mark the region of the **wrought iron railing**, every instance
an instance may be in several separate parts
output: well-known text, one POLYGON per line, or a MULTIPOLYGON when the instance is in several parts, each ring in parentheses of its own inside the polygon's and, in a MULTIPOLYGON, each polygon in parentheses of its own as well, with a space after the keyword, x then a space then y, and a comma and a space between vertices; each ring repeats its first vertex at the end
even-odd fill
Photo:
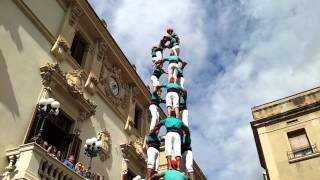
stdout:
POLYGON ((317 153, 319 152, 315 144, 307 147, 302 148, 292 151, 287 152, 288 159, 290 160, 306 156, 317 153))

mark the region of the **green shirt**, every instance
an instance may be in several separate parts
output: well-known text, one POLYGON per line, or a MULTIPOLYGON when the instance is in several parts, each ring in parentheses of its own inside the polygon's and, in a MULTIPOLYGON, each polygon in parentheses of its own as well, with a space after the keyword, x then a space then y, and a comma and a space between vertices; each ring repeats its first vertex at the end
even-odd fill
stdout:
POLYGON ((153 68, 153 72, 156 73, 160 73, 161 74, 165 72, 161 67, 160 65, 155 65, 153 68))
POLYGON ((152 48, 152 52, 151 53, 152 57, 156 57, 156 49, 158 48, 152 48))
POLYGON ((181 86, 176 83, 169 83, 159 86, 167 89, 174 89, 178 91, 178 92, 181 91, 182 91, 182 90, 181 86))
POLYGON ((163 178, 164 176, 164 180, 188 180, 188 177, 184 174, 176 170, 169 170, 162 172, 160 174, 163 178))
POLYGON ((176 38, 173 38, 171 35, 170 47, 174 47, 175 45, 179 45, 176 38))
POLYGON ((170 35, 171 37, 177 40, 179 39, 178 35, 174 32, 173 31, 170 35))
POLYGON ((159 43, 158 47, 159 47, 163 49, 165 49, 166 48, 165 43, 166 42, 162 39, 159 43))
POLYGON ((190 145, 191 143, 191 138, 190 134, 185 135, 182 139, 184 140, 182 140, 182 144, 190 145))
POLYGON ((180 60, 179 56, 173 55, 172 55, 168 57, 163 59, 164 62, 169 61, 169 63, 172 62, 176 62, 177 64, 180 60))
POLYGON ((156 133, 150 132, 147 137, 147 143, 159 143, 160 145, 160 138, 156 133))
POLYGON ((155 91, 150 95, 152 95, 151 98, 151 103, 154 104, 159 105, 157 104, 163 103, 166 101, 162 99, 161 96, 158 95, 156 91, 155 91))
POLYGON ((169 117, 165 119, 161 121, 160 120, 160 124, 165 126, 167 129, 170 128, 174 128, 181 129, 183 125, 183 124, 182 120, 175 117, 169 117))

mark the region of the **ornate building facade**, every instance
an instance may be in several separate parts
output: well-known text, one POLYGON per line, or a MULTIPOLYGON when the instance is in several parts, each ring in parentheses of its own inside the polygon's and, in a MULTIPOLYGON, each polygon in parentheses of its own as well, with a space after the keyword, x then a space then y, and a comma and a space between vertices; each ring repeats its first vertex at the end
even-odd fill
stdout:
MULTIPOLYGON (((97 158, 93 158, 92 168, 99 178, 107 180, 130 179, 138 174, 142 175, 146 173, 144 138, 148 130, 150 116, 148 110, 150 102, 150 95, 149 91, 108 31, 106 23, 99 18, 86 0, 2 0, 0 4, 0 94, 0 123, 1 127, 0 136, 0 177, 6 179, 84 179, 70 170, 53 157, 48 154, 46 150, 39 145, 31 142, 32 138, 39 132, 41 123, 38 117, 38 101, 42 98, 52 97, 61 103, 60 112, 56 118, 50 119, 44 124, 42 136, 48 144, 56 146, 64 159, 73 154, 76 160, 88 166, 89 159, 84 154, 83 146, 86 139, 94 137, 102 141, 102 148, 97 158)), ((166 116, 162 112, 161 117, 166 116)))
POLYGON ((263 175, 266 180, 295 180, 308 179, 312 180, 319 179, 320 173, 319 169, 320 163, 320 153, 318 149, 320 141, 320 88, 316 88, 303 92, 278 100, 252 108, 252 111, 254 120, 251 124, 259 156, 261 166, 266 170, 263 175))

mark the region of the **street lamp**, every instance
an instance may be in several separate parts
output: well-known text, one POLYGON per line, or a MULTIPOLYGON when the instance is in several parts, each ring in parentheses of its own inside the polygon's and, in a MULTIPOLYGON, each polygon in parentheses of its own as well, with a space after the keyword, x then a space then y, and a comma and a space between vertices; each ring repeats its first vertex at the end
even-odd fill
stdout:
POLYGON ((94 178, 93 177, 90 171, 91 170, 92 158, 93 158, 97 156, 99 151, 101 150, 102 142, 97 139, 96 137, 92 137, 92 138, 86 140, 85 143, 84 147, 85 151, 85 155, 89 157, 90 158, 88 170, 85 176, 90 179, 94 178))
POLYGON ((38 117, 40 122, 41 120, 41 124, 40 129, 36 136, 31 139, 32 142, 35 142, 39 144, 42 144, 43 142, 42 134, 44 130, 44 125, 47 119, 51 117, 57 116, 59 114, 59 110, 60 104, 59 102, 52 98, 41 98, 38 103, 38 107, 37 112, 38 110, 38 117))

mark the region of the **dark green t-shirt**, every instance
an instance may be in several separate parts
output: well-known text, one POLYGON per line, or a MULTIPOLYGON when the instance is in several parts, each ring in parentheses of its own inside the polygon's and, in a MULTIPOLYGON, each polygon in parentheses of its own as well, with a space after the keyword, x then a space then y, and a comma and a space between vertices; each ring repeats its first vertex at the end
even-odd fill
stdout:
POLYGON ((175 117, 169 117, 165 119, 161 121, 160 120, 160 124, 165 126, 167 129, 170 128, 174 128, 181 129, 183 125, 183 124, 182 120, 175 117))
POLYGON ((156 133, 150 132, 147 137, 147 143, 160 143, 160 138, 156 133))
POLYGON ((174 89, 178 92, 180 92, 182 90, 181 86, 176 83, 169 83, 165 84, 159 87, 163 87, 167 89, 174 89))
POLYGON ((183 139, 182 144, 190 145, 191 143, 191 138, 190 134, 188 134, 184 136, 185 137, 181 139, 183 139))
POLYGON ((165 171, 160 173, 160 174, 164 179, 165 180, 188 180, 188 177, 184 174, 179 171, 175 170, 169 170, 165 171))

